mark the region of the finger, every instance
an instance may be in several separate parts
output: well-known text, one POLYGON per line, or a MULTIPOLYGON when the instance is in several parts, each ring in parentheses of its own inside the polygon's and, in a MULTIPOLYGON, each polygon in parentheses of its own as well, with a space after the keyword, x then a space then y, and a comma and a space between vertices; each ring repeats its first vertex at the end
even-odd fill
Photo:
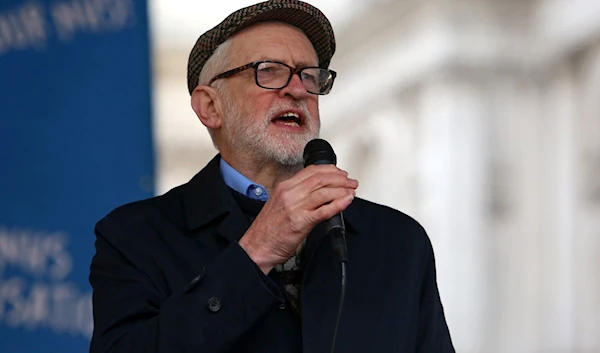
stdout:
POLYGON ((338 173, 319 173, 311 176, 298 185, 298 187, 307 190, 308 194, 322 188, 326 188, 330 187, 335 188, 341 187, 342 188, 349 188, 356 189, 358 186, 358 181, 350 178, 346 175, 341 175, 338 173))
POLYGON ((324 174, 335 174, 344 176, 348 176, 348 173, 332 164, 326 165, 311 165, 303 169, 293 177, 289 179, 285 182, 287 188, 292 188, 303 182, 307 179, 319 173, 324 174))
POLYGON ((345 210, 352 202, 354 198, 354 194, 348 193, 344 196, 334 200, 330 203, 323 205, 319 207, 310 213, 310 217, 313 218, 313 222, 320 222, 324 221, 345 210))
POLYGON ((355 189, 349 188, 322 188, 315 191, 308 195, 305 199, 301 200, 300 208, 308 210, 315 210, 323 205, 348 196, 348 195, 355 196, 356 192, 355 189))

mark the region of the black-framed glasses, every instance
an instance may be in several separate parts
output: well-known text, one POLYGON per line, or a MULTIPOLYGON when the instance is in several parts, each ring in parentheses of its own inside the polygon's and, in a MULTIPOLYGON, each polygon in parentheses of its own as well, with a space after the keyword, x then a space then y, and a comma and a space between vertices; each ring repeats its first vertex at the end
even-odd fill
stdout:
POLYGON ((298 74, 306 90, 310 93, 320 95, 325 95, 330 92, 337 74, 335 71, 316 67, 310 67, 296 68, 280 62, 279 61, 256 61, 224 72, 214 77, 209 83, 209 85, 218 79, 230 77, 249 68, 253 68, 256 84, 262 88, 275 90, 284 88, 289 84, 294 74, 298 74))

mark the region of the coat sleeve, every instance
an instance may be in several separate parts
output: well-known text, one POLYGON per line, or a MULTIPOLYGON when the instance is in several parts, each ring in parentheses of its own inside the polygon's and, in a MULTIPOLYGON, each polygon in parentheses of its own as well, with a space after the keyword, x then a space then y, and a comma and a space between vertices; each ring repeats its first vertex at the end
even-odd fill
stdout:
POLYGON ((425 257, 425 268, 421 291, 421 296, 419 310, 418 339, 417 352, 422 353, 455 353, 448 327, 446 322, 443 308, 439 294, 436 276, 436 270, 433 249, 428 237, 426 237, 427 241, 425 257))
POLYGON ((275 284, 261 272, 238 244, 231 244, 211 262, 207 264, 187 286, 169 296, 165 295, 158 284, 154 283, 147 274, 128 259, 105 235, 111 232, 118 232, 113 222, 109 228, 100 221, 96 227, 96 252, 90 268, 90 280, 93 290, 94 332, 90 347, 90 353, 175 353, 183 352, 208 353, 225 352, 231 350, 245 333, 272 308, 284 300, 275 284))

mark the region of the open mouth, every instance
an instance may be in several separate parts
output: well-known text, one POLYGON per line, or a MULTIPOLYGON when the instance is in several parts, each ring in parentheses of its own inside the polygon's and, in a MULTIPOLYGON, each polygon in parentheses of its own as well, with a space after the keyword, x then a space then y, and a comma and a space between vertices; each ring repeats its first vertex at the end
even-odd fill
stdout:
POLYGON ((303 120, 299 114, 292 112, 287 112, 272 120, 273 123, 292 127, 298 127, 302 126, 302 120, 303 120))

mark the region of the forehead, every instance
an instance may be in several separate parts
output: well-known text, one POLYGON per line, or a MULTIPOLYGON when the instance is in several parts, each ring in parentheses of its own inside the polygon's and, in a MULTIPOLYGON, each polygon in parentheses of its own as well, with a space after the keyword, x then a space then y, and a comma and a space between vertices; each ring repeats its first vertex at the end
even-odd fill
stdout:
POLYGON ((312 44, 305 34, 298 28, 288 24, 279 22, 266 22, 253 25, 239 32, 232 37, 232 50, 233 60, 238 64, 243 64, 253 61, 265 59, 270 59, 293 63, 301 63, 307 65, 317 65, 318 63, 316 52, 312 44))

